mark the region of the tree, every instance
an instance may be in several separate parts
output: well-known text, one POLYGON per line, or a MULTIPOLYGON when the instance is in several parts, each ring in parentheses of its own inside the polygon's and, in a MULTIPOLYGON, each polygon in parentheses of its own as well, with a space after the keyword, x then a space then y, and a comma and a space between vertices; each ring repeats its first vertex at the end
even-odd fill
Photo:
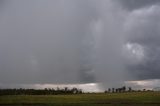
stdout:
POLYGON ((130 87, 128 87, 128 91, 131 92, 132 90, 132 88, 130 87))
POLYGON ((115 91, 115 88, 112 88, 112 93, 116 92, 115 91))
POLYGON ((126 91, 126 87, 124 85, 122 88, 122 92, 125 92, 126 91))
POLYGON ((108 88, 108 92, 111 92, 111 90, 112 89, 108 88))

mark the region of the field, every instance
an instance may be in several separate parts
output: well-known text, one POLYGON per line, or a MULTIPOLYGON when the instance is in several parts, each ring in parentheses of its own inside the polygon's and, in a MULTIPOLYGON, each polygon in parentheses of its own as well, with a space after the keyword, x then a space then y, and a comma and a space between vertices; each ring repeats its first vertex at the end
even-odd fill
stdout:
POLYGON ((0 96, 0 105, 7 106, 160 106, 160 92, 132 92, 128 93, 111 93, 103 94, 105 93, 93 94, 84 94, 66 95, 24 95, 6 96, 0 96))

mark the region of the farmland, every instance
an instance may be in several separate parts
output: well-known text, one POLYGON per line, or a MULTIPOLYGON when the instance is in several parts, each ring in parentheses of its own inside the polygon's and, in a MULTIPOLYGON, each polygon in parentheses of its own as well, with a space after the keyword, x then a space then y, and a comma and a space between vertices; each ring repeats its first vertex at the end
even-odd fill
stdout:
POLYGON ((160 92, 128 92, 124 93, 97 93, 79 94, 60 95, 8 95, 0 96, 0 105, 7 106, 160 106, 160 92))

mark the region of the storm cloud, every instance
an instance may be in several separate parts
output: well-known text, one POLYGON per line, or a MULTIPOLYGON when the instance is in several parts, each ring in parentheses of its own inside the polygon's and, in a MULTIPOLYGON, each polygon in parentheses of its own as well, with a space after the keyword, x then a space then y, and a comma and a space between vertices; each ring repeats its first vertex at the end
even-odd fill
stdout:
POLYGON ((131 10, 138 9, 145 7, 148 7, 155 4, 159 4, 159 0, 117 0, 116 3, 118 1, 122 6, 124 8, 133 11, 131 10))
POLYGON ((158 1, 154 0, 149 0, 151 1, 147 3, 147 7, 137 8, 136 8, 130 12, 128 16, 125 24, 125 28, 126 42, 127 42, 134 48, 131 50, 133 55, 140 56, 140 59, 133 64, 132 63, 128 63, 128 70, 130 70, 133 75, 137 77, 139 79, 152 79, 159 78, 159 72, 160 66, 159 68, 160 59, 159 54, 160 42, 159 44, 160 36, 160 30, 159 32, 160 25, 159 20, 160 16, 159 14, 160 10, 160 6, 158 1), (139 49, 136 48, 140 47, 139 48, 139 49), (135 53, 133 53, 134 50, 135 53))
POLYGON ((2 0, 0 7, 0 63, 0 83, 5 83, 14 84, 20 83, 24 84, 29 83, 59 83, 57 84, 66 83, 92 83, 97 82, 103 83, 108 86, 121 85, 124 81, 128 80, 149 79, 160 78, 159 72, 160 66, 159 67, 160 59, 159 55, 160 49, 160 30, 159 32, 160 24, 159 22, 160 18, 160 9, 159 0, 80 0, 33 0, 35 1, 17 0, 12 1, 6 0, 2 0))
MULTIPOLYGON (((40 83, 70 83, 76 82, 80 83, 79 78, 79 73, 80 69, 84 70, 82 61, 86 61, 84 59, 86 54, 83 47, 87 47, 82 44, 84 37, 87 33, 90 21, 94 15, 94 10, 87 2, 81 1, 49 1, 51 0, 45 1, 42 0, 38 1, 25 1, 17 0, 15 1, 5 1, 5 7, 1 13, 0 22, 1 24, 0 29, 1 37, 0 35, 1 49, 1 82, 4 83, 40 83)), ((81 75, 82 78, 85 75, 81 75)))

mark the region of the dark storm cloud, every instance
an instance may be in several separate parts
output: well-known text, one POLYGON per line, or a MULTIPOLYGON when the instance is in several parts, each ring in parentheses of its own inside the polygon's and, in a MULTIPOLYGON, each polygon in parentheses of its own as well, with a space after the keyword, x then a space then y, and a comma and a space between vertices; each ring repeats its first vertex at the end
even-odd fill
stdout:
POLYGON ((103 0, 99 1, 95 0, 84 0, 86 1, 78 0, 37 0, 33 1, 17 0, 12 1, 6 0, 3 9, 0 14, 0 52, 1 63, 0 70, 0 79, 1 83, 76 83, 101 82, 106 83, 106 82, 114 84, 114 82, 119 82, 125 72, 124 72, 121 64, 121 60, 120 54, 122 43, 122 37, 117 35, 122 32, 120 27, 123 21, 123 13, 120 13, 119 6, 115 4, 109 0, 103 0))
POLYGON ((153 5, 158 3, 159 5, 160 1, 158 0, 116 0, 119 2, 123 5, 123 8, 125 8, 129 10, 132 10, 140 8, 147 6, 153 5))
POLYGON ((0 83, 77 83, 100 82, 105 83, 110 86, 115 85, 121 85, 121 82, 129 79, 130 75, 135 79, 141 79, 160 78, 159 73, 160 66, 159 68, 160 59, 159 55, 160 49, 160 30, 159 32, 160 24, 160 11, 159 0, 118 0, 116 1, 110 0, 38 0, 31 1, 25 0, 15 0, 13 1, 5 0, 0 11, 0 83))
POLYGON ((159 14, 160 10, 160 6, 157 4, 155 4, 151 3, 150 6, 144 8, 138 9, 130 13, 129 17, 127 19, 126 26, 127 38, 126 42, 128 42, 132 44, 136 44, 140 45, 143 49, 143 55, 141 61, 134 64, 128 63, 128 69, 134 76, 135 77, 139 79, 151 79, 160 78, 160 65, 159 67, 160 61, 160 54, 159 56, 160 50, 160 30, 159 32, 160 25, 159 20, 160 22, 160 16, 159 14))

